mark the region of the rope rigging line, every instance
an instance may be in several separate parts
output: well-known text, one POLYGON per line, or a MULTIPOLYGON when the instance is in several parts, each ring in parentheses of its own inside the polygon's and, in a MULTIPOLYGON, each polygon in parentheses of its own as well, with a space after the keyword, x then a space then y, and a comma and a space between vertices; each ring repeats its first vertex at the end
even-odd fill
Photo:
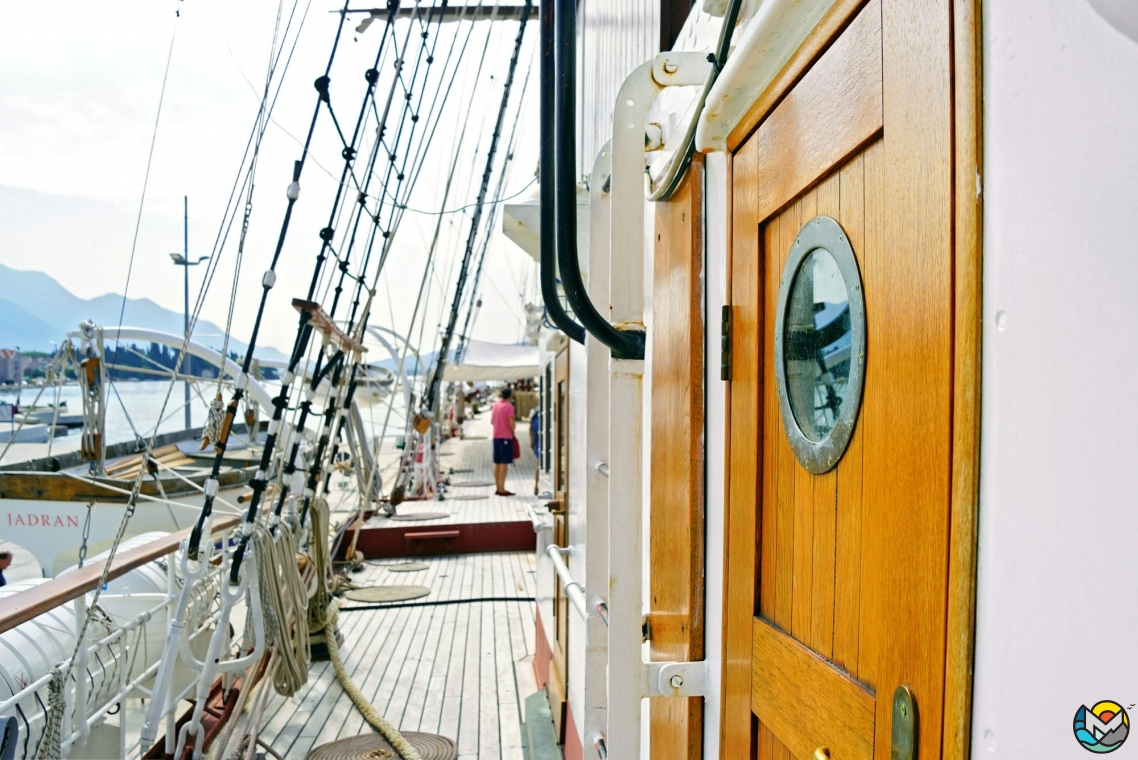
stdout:
MULTIPOLYGON (((283 5, 283 0, 279 0, 264 87, 254 128, 257 136, 246 180, 247 191, 242 223, 234 267, 234 274, 230 292, 230 298, 226 323, 223 333, 223 345, 220 353, 223 358, 227 356, 230 337, 233 325, 233 319, 244 254, 244 249, 252 212, 256 170, 262 142, 267 126, 266 103, 268 99, 275 67, 280 55, 274 56, 277 42, 283 5)), ((218 378, 217 393, 221 394, 223 373, 219 371, 218 378)), ((298 5, 294 1, 293 14, 298 5)))
MULTIPOLYGON (((304 505, 301 510, 301 517, 303 521, 323 465, 324 453, 327 448, 335 418, 345 406, 350 405, 356 388, 356 377, 359 361, 358 356, 351 369, 350 379, 347 384, 346 393, 342 392, 335 397, 330 397, 325 406, 317 447, 308 474, 304 505)), ((311 411, 312 399, 307 397, 300 405, 300 411, 296 428, 296 434, 292 449, 281 473, 280 495, 273 513, 279 515, 290 491, 299 491, 300 482, 289 483, 286 478, 293 479, 296 475, 295 459, 299 451, 300 435, 311 411)), ((353 316, 349 323, 349 330, 351 331, 356 309, 359 303, 359 295, 364 285, 364 278, 370 259, 378 222, 374 216, 369 214, 373 221, 373 225, 365 254, 360 276, 355 278, 355 302, 353 306, 353 316)), ((348 263, 346 258, 340 262, 341 277, 335 292, 330 318, 333 318, 338 307, 343 281, 347 276, 348 263)), ((366 193, 360 193, 360 212, 351 228, 352 232, 348 244, 349 248, 354 245, 358 225, 365 207, 366 193)), ((339 381, 342 365, 337 365, 332 387, 339 387, 339 381)), ((405 123, 406 114, 412 106, 409 100, 405 102, 401 123, 405 123)), ((322 345, 316 361, 319 369, 324 359, 324 346, 322 345)), ((368 183, 374 174, 372 170, 373 163, 368 166, 368 183)), ((423 51, 426 47, 425 42, 421 47, 419 57, 421 61, 423 51)), ((338 446, 338 441, 332 448, 333 458, 338 446)), ((384 180, 385 185, 390 182, 390 172, 384 180)), ((413 128, 408 138, 409 144, 414 134, 413 128)), ((417 68, 412 82, 418 79, 417 68)), ((374 291, 374 286, 369 292, 369 300, 374 291)), ((427 61, 433 60, 433 47, 432 55, 428 56, 427 61)), ((399 176, 399 182, 403 181, 402 171, 399 176)), ((438 35, 432 44, 437 45, 438 35)), ((401 62, 397 60, 397 67, 401 67, 401 62)), ((374 160, 375 151, 370 158, 374 160)), ((426 40, 426 33, 421 36, 426 40)), ((377 270, 376 279, 380 276, 377 270)), ((316 390, 313 384, 312 391, 316 390)))
MULTIPOLYGON (((492 201, 482 248, 480 253, 463 328, 459 335, 459 343, 456 352, 456 360, 461 362, 470 336, 471 322, 475 307, 479 297, 479 289, 483 268, 492 234, 500 207, 502 192, 509 173, 517 136, 517 128, 520 122, 530 75, 532 69, 532 65, 527 68, 519 100, 518 108, 507 144, 506 157, 499 178, 499 182, 495 192, 495 200, 492 201)), ((536 181, 535 177, 530 184, 536 181)))
MULTIPOLYGON (((315 85, 319 94, 310 123, 308 134, 300 158, 294 162, 292 181, 286 194, 287 205, 270 266, 262 277, 262 292, 241 374, 247 376, 251 363, 269 292, 275 284, 276 276, 275 270, 287 235, 294 207, 300 192, 299 182, 323 104, 327 102, 326 96, 329 73, 337 51, 345 23, 347 0, 342 11, 324 75, 317 80, 315 85)), ((239 377, 223 423, 221 439, 215 443, 216 453, 211 470, 210 482, 216 484, 224 455, 229 429, 236 414, 237 406, 244 392, 239 377)), ((191 559, 196 559, 197 549, 201 542, 204 525, 211 513, 213 496, 207 492, 201 512, 192 532, 190 540, 191 559)), ((273 423, 279 424, 283 404, 287 402, 289 383, 285 382, 280 395, 275 399, 273 423)), ((285 376, 291 375, 302 351, 299 336, 285 376)), ((307 319, 302 315, 300 333, 308 333, 307 319)), ((273 448, 271 440, 266 440, 265 451, 270 452, 273 448)), ((275 431, 270 424, 269 439, 274 438, 275 431)), ((247 545, 249 534, 245 532, 242 545, 247 545)), ((254 482, 254 501, 257 495, 256 478, 254 482)), ((212 489, 216 494, 216 485, 212 489)))
MULTIPOLYGON (((425 263, 422 280, 419 287, 407 332, 408 337, 412 334, 421 305, 424 311, 418 344, 422 346, 422 331, 426 324, 426 306, 423 302, 425 292, 429 304, 430 290, 426 287, 433 270, 444 217, 440 214, 437 219, 425 263)), ((443 197, 439 204, 445 208, 452 186, 470 120, 464 119, 453 149, 453 157, 444 188, 443 197)), ((490 45, 490 35, 487 34, 484 45, 475 74, 475 81, 479 79, 490 45)), ((385 439, 393 410, 395 398, 393 394, 386 413, 380 437, 380 442, 385 439)), ((411 347, 410 340, 405 338, 397 369, 401 374, 406 364, 407 354, 411 347)), ((460 50, 455 73, 463 58, 473 33, 473 24, 469 27, 466 37, 460 50)), ((451 78, 444 96, 443 107, 449 95, 457 76, 451 78)), ((420 374, 426 370, 417 358, 417 370, 420 374)), ((400 479, 398 474, 393 488, 399 488, 400 479)), ((435 126, 441 121, 442 106, 439 110, 440 117, 435 126)), ((471 88, 471 100, 475 95, 475 89, 471 88)), ((432 128, 431 140, 435 134, 432 128)), ((408 409, 408 416, 412 412, 408 409)))
POLYGON ((154 151, 158 134, 158 130, 172 56, 176 39, 180 13, 177 12, 172 32, 160 91, 157 110, 153 128, 140 200, 133 237, 120 310, 119 323, 121 326, 129 293, 129 288, 137 245, 154 151))
MULTIPOLYGON (((266 110, 263 95, 259 102, 258 115, 250 132, 222 217, 207 263, 202 285, 195 300, 195 304, 187 335, 192 335, 196 326, 198 317, 222 259, 221 255, 235 221, 238 206, 235 201, 252 181, 255 168, 245 169, 251 149, 259 149, 267 124, 272 121, 272 114, 284 83, 311 6, 311 0, 308 0, 284 64, 271 102, 266 110), (242 175, 246 179, 241 183, 242 175), (264 112, 264 119, 259 118, 264 112)), ((287 39, 288 34, 294 20, 299 0, 295 0, 282 37, 282 43, 274 58, 271 54, 270 80, 275 73, 284 49, 283 39, 287 39)), ((227 351, 231 325, 227 323, 225 351, 227 351)), ((251 211, 251 203, 246 204, 247 211, 251 211)), ((243 224, 242 237, 246 228, 243 224)))
MULTIPOLYGON (((419 209, 400 204, 393 198, 389 198, 389 204, 399 209, 422 215, 446 215, 460 213, 475 206, 475 203, 471 203, 451 209, 444 209, 437 211, 431 211, 423 209, 419 209)), ((534 177, 520 189, 506 196, 487 201, 485 205, 491 206, 507 202, 517 198, 523 194, 538 182, 538 178, 534 177)))
POLYGON ((532 0, 526 0, 523 10, 500 106, 494 128, 478 195, 477 205, 474 210, 469 234, 449 319, 436 360, 435 369, 426 393, 423 405, 427 412, 433 414, 439 388, 456 326, 460 304, 478 231, 482 210, 493 168, 493 163, 506 111, 528 19, 532 9, 532 0))

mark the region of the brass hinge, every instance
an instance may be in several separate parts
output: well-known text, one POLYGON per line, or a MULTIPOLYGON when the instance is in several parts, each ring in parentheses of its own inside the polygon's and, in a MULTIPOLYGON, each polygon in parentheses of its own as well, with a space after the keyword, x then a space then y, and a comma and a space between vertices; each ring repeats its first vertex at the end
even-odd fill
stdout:
POLYGON ((729 381, 731 378, 731 305, 724 305, 722 308, 721 323, 721 361, 720 372, 722 381, 729 381))

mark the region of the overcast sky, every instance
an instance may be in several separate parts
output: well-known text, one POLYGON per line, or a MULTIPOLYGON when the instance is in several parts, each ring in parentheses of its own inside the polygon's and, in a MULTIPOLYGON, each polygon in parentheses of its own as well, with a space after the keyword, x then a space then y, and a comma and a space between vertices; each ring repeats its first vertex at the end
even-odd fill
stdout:
MULTIPOLYGON (((278 7, 277 1, 129 0, 98 4, 67 1, 48 4, 0 3, 0 263, 19 269, 45 271, 82 298, 123 291, 167 53, 176 33, 129 291, 131 297, 148 297, 176 311, 182 308, 182 272, 167 255, 182 248, 182 196, 189 195, 191 258, 210 253, 257 109, 278 7)), ((251 224, 235 312, 235 334, 247 340, 260 292, 260 274, 268 265, 285 207, 285 189, 315 104, 314 79, 323 73, 338 20, 335 4, 313 0, 262 148, 251 224)), ((467 118, 469 143, 479 136, 482 150, 464 149, 447 206, 454 209, 474 200, 517 26, 515 22, 443 25, 436 57, 471 34, 465 59, 410 207, 438 210, 458 130, 467 118), (484 48, 489 50, 478 83, 473 76, 484 48)), ((263 331, 263 342, 286 350, 291 344, 297 322, 289 300, 305 294, 342 163, 339 144, 326 113, 322 114, 263 331)), ((509 343, 521 338, 521 291, 533 292, 534 262, 498 232, 490 248, 482 290, 484 307, 473 336, 509 343)), ((405 332, 436 217, 408 212, 380 286, 373 321, 405 332)), ((383 26, 379 21, 359 35, 350 22, 332 72, 332 102, 342 127, 353 124, 383 26)), ((530 24, 506 127, 508 136, 527 69, 533 66, 505 193, 518 192, 534 178, 537 149, 536 24, 530 24)), ((452 278, 469 226, 469 216, 452 213, 443 224, 438 275, 433 280, 425 347, 430 351, 445 303, 439 294, 452 278)), ((235 229, 224 251, 202 316, 225 325, 237 238, 235 229)), ((190 272, 192 293, 205 267, 190 272)))

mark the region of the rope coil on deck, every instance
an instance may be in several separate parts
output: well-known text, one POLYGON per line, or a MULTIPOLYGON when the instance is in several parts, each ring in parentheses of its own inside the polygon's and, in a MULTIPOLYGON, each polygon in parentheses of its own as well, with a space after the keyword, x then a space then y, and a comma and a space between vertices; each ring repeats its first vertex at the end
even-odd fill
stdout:
POLYGON ((318 584, 317 591, 309 604, 309 622, 311 635, 321 633, 337 678, 345 692, 368 723, 380 733, 405 760, 422 760, 418 751, 374 708, 352 680, 343 663, 336 639, 336 622, 338 615, 338 608, 328 592, 331 558, 326 540, 329 522, 329 508, 326 500, 320 497, 313 499, 310 511, 312 523, 312 556, 318 584))

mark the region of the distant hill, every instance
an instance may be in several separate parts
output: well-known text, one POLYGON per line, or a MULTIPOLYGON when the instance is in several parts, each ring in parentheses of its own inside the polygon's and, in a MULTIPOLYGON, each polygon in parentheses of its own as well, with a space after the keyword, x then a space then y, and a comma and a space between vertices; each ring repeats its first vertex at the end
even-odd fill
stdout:
MULTIPOLYGON (((89 319, 103 326, 119 325, 122 295, 108 294, 85 300, 74 295, 45 272, 15 270, 0 264, 0 348, 13 348, 18 345, 24 350, 53 351, 50 341, 59 343, 82 322, 89 319)), ((126 326, 140 327, 181 335, 185 319, 182 312, 169 310, 148 299, 127 299, 123 321, 126 326)), ((198 321, 195 331, 195 341, 219 350, 222 342, 222 328, 210 322, 198 321)), ((256 356, 268 360, 288 360, 283 353, 271 347, 258 347, 256 356)), ((229 350, 243 353, 248 344, 231 337, 229 350)))
POLYGON ((25 350, 51 350, 50 341, 61 342, 60 334, 58 330, 9 300, 0 299, 0 348, 14 348, 18 346, 25 350))

